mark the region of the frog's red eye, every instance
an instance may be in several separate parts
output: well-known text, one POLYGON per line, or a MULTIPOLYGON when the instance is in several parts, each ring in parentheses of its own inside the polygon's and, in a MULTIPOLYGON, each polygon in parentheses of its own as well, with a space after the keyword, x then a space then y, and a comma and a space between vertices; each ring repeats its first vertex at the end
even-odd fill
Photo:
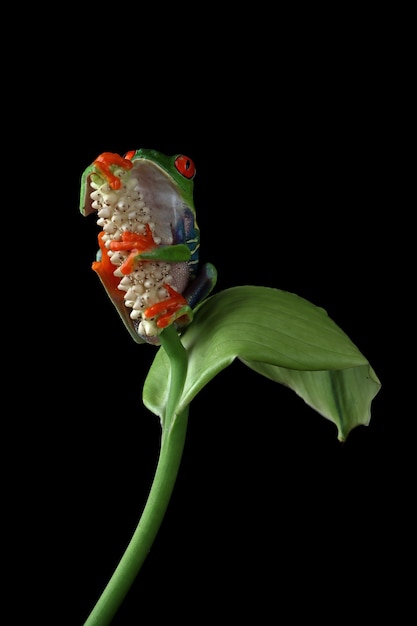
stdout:
POLYGON ((128 151, 124 156, 125 159, 130 160, 132 159, 136 151, 134 150, 130 150, 132 151, 128 151))
POLYGON ((195 164, 190 158, 183 155, 178 155, 175 160, 175 167, 182 175, 188 179, 192 179, 195 175, 196 171, 195 164))

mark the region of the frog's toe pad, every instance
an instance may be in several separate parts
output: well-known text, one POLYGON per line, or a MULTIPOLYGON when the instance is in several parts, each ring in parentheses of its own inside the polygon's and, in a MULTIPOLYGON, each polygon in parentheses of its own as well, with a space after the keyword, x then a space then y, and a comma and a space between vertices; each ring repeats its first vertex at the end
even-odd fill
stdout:
POLYGON ((157 320, 157 326, 162 329, 166 327, 175 322, 179 325, 183 326, 188 324, 192 321, 193 317, 193 311, 189 305, 183 305, 176 310, 167 312, 159 316, 157 320))

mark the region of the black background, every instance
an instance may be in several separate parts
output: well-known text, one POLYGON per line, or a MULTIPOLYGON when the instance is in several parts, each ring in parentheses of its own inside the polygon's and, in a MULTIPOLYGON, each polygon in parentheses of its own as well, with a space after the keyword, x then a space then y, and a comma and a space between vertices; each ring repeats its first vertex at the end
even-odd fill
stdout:
POLYGON ((109 67, 107 57, 89 50, 81 69, 73 58, 64 57, 51 89, 51 72, 44 77, 49 96, 43 100, 41 117, 29 106, 24 120, 34 178, 25 208, 33 213, 33 201, 49 219, 36 221, 25 244, 23 275, 33 276, 25 262, 36 258, 36 296, 31 296, 32 312, 21 311, 22 323, 29 332, 23 368, 12 369, 31 408, 19 422, 20 436, 16 465, 35 457, 23 481, 28 490, 30 514, 39 522, 38 553, 27 575, 36 582, 40 563, 48 559, 42 619, 49 622, 48 603, 53 601, 59 624, 81 626, 117 564, 137 524, 158 462, 159 420, 142 406, 141 389, 156 350, 151 345, 137 346, 126 332, 91 267, 97 249, 95 218, 83 218, 78 210, 81 172, 103 151, 121 152, 144 147, 191 156, 196 165, 195 202, 201 234, 201 262, 212 261, 219 271, 216 291, 236 285, 264 285, 291 291, 324 308, 370 361, 383 385, 373 403, 371 425, 354 429, 343 446, 337 439, 335 426, 311 410, 290 391, 262 378, 236 361, 207 385, 192 403, 185 450, 173 496, 159 534, 136 581, 114 621, 114 626, 131 625, 169 618, 191 624, 216 621, 271 623, 290 613, 290 624, 308 611, 309 619, 392 616, 398 620, 410 601, 407 570, 416 546, 411 532, 414 491, 414 461, 411 450, 412 407, 403 400, 400 367, 410 339, 407 322, 397 304, 406 287, 400 270, 410 206, 402 198, 405 171, 400 165, 401 103, 392 103, 392 93, 399 85, 388 52, 377 57, 363 38, 361 53, 352 58, 350 45, 335 56, 317 42, 298 56, 296 48, 275 50, 274 64, 267 50, 255 57, 250 45, 215 58, 194 52, 190 41, 179 41, 169 63, 154 54, 134 60, 126 46, 109 67))

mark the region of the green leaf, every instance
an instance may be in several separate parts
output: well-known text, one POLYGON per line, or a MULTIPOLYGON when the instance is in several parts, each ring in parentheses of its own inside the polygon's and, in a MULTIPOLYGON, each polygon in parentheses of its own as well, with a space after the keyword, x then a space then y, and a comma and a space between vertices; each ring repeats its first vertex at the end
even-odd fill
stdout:
MULTIPOLYGON (((207 299, 196 308, 193 320, 181 339, 188 357, 188 370, 183 390, 178 402, 176 413, 181 413, 204 386, 237 358, 257 372, 292 389, 309 405, 336 425, 339 439, 344 441, 353 427, 369 424, 371 402, 381 387, 381 383, 367 360, 349 338, 328 316, 325 310, 294 294, 276 289, 258 286, 237 286, 220 292, 207 299)), ((160 417, 163 424, 170 377, 170 363, 164 351, 159 349, 146 379, 143 390, 143 400, 146 407, 160 417)))

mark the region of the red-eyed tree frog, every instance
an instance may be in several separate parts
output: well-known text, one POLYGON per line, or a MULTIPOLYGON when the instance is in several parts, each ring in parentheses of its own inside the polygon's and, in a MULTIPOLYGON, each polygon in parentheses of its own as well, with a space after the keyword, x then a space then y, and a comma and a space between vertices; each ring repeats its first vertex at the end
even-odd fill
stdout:
POLYGON ((159 335, 165 327, 173 323, 179 330, 190 323, 193 317, 193 307, 207 297, 216 284, 217 272, 212 263, 207 263, 197 272, 199 259, 200 233, 197 223, 193 195, 194 178, 196 170, 193 161, 184 155, 167 156, 155 150, 141 149, 121 155, 108 152, 100 154, 84 172, 81 180, 80 211, 85 216, 97 211, 99 231, 99 250, 92 268, 96 272, 127 328, 137 343, 145 342, 159 345, 159 335))

